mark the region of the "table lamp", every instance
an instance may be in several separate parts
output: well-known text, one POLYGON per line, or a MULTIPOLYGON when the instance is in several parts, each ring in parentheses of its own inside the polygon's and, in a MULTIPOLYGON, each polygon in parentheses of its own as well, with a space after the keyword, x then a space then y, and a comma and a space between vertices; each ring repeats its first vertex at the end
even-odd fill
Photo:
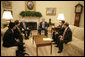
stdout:
POLYGON ((62 20, 66 20, 64 18, 64 14, 63 13, 59 13, 57 18, 60 24, 61 19, 62 20))
POLYGON ((13 11, 9 11, 7 10, 3 12, 2 20, 3 19, 5 19, 8 23, 12 21, 10 20, 13 19, 12 12, 13 11))
POLYGON ((63 13, 59 13, 57 19, 60 20, 64 20, 64 14, 63 13))

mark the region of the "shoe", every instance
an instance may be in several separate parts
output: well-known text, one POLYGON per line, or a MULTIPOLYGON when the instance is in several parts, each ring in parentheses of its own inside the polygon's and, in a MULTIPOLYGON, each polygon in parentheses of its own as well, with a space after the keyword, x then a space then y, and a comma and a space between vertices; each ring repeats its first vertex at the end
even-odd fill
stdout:
POLYGON ((22 47, 25 49, 27 47, 22 47))
POLYGON ((26 43, 21 43, 24 45, 26 43))
POLYGON ((27 38, 24 39, 27 40, 27 38))
POLYGON ((58 43, 54 43, 52 44, 56 44, 58 43))
POLYGON ((54 40, 51 42, 56 42, 54 40))
POLYGON ((59 45, 55 46, 55 47, 59 47, 57 46, 59 45))
POLYGON ((59 50, 58 53, 61 53, 63 51, 59 50))
POLYGON ((52 42, 54 42, 53 40, 52 42))
POLYGON ((20 52, 25 52, 25 50, 17 50, 20 52))
POLYGON ((26 55, 30 56, 29 55, 28 53, 23 53, 24 57, 26 55))

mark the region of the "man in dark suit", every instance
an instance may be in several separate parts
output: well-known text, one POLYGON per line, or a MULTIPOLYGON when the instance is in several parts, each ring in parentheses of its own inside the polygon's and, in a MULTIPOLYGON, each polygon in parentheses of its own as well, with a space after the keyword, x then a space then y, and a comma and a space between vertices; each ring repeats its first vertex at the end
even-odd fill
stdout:
POLYGON ((18 20, 15 21, 16 27, 15 31, 14 29, 14 34, 17 39, 19 39, 20 42, 18 44, 18 50, 16 52, 17 54, 15 55, 19 56, 19 55, 23 56, 25 53, 25 48, 27 48, 22 45, 24 45, 23 40, 23 38, 21 34, 20 28, 20 24, 18 20))
POLYGON ((16 29, 14 31, 15 37, 19 39, 21 43, 22 41, 23 43, 23 40, 20 29, 20 24, 18 20, 15 21, 16 29))
POLYGON ((16 39, 14 33, 14 29, 15 31, 16 27, 15 23, 10 22, 9 24, 9 28, 8 29, 5 33, 3 39, 3 45, 4 47, 8 47, 17 46, 19 41, 19 39, 16 39))
POLYGON ((63 25, 65 22, 66 21, 62 20, 58 23, 60 23, 58 27, 57 25, 58 30, 57 28, 56 31, 53 32, 53 37, 52 35, 53 40, 55 43, 56 45, 58 43, 58 39, 59 35, 62 35, 64 31, 64 29, 63 25))
POLYGON ((41 31, 44 30, 45 32, 45 36, 49 35, 48 34, 47 31, 48 33, 47 29, 48 25, 46 21, 45 23, 45 18, 42 18, 42 22, 40 22, 40 26, 39 27, 38 32, 41 36, 41 31))
POLYGON ((63 25, 65 29, 62 36, 61 34, 59 37, 60 41, 59 42, 59 49, 58 53, 61 53, 63 50, 63 43, 67 44, 68 42, 72 41, 72 32, 70 28, 69 29, 69 24, 68 23, 64 23, 64 25, 63 25))
POLYGON ((20 22, 20 27, 21 33, 22 31, 25 35, 25 39, 29 39, 29 35, 31 30, 27 27, 24 19, 23 19, 21 23, 20 22), (26 34, 27 31, 27 36, 26 34))

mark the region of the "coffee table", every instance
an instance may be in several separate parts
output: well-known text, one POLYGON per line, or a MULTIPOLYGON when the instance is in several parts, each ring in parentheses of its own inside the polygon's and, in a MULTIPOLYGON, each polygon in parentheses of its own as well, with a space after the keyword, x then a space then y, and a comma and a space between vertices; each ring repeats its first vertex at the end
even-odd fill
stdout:
POLYGON ((50 41, 45 41, 42 39, 47 37, 43 35, 33 35, 33 44, 35 41, 36 47, 36 54, 38 57, 38 48, 44 46, 51 46, 51 55, 52 53, 52 42, 50 41))

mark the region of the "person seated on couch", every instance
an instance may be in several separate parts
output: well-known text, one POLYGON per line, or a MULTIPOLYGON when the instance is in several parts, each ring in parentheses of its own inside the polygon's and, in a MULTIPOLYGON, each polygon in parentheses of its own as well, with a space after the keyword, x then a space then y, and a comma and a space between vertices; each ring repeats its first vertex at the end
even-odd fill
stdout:
POLYGON ((53 44, 57 44, 58 41, 57 40, 59 35, 62 35, 65 29, 64 29, 63 25, 65 22, 66 21, 62 20, 58 23, 60 23, 59 26, 56 27, 60 29, 55 29, 60 31, 54 31, 53 34, 52 39, 53 37, 53 42, 56 42, 53 44))
POLYGON ((25 52, 25 48, 27 47, 24 47, 23 39, 20 29, 20 24, 18 20, 15 21, 16 27, 16 29, 14 31, 15 37, 21 41, 18 43, 18 50, 16 51, 16 55, 19 56, 19 55, 24 56, 25 52))
POLYGON ((14 31, 15 37, 19 39, 21 43, 22 42, 23 44, 23 39, 22 34, 20 30, 20 24, 18 20, 15 21, 16 29, 14 31))
POLYGON ((27 26, 24 19, 23 18, 20 24, 20 26, 21 30, 20 28, 21 32, 23 32, 25 35, 25 39, 29 39, 30 31, 31 31, 27 26), (26 36, 26 32, 27 30, 27 34, 26 36))
POLYGON ((9 24, 9 28, 8 29, 5 33, 3 39, 3 46, 6 47, 18 46, 19 39, 16 39, 14 33, 14 29, 15 31, 16 27, 15 23, 11 22, 9 24))
POLYGON ((45 36, 49 35, 48 34, 47 28, 48 26, 47 21, 46 23, 45 18, 42 18, 42 22, 40 22, 40 26, 39 27, 38 32, 41 36, 41 31, 44 30, 45 32, 45 36))
POLYGON ((68 42, 72 41, 72 32, 70 28, 69 29, 69 25, 66 21, 66 24, 65 22, 63 26, 65 29, 62 36, 61 34, 59 37, 60 42, 59 40, 58 42, 60 43, 58 44, 59 46, 58 45, 59 48, 58 54, 59 52, 60 54, 63 50, 63 43, 67 44, 68 42))

